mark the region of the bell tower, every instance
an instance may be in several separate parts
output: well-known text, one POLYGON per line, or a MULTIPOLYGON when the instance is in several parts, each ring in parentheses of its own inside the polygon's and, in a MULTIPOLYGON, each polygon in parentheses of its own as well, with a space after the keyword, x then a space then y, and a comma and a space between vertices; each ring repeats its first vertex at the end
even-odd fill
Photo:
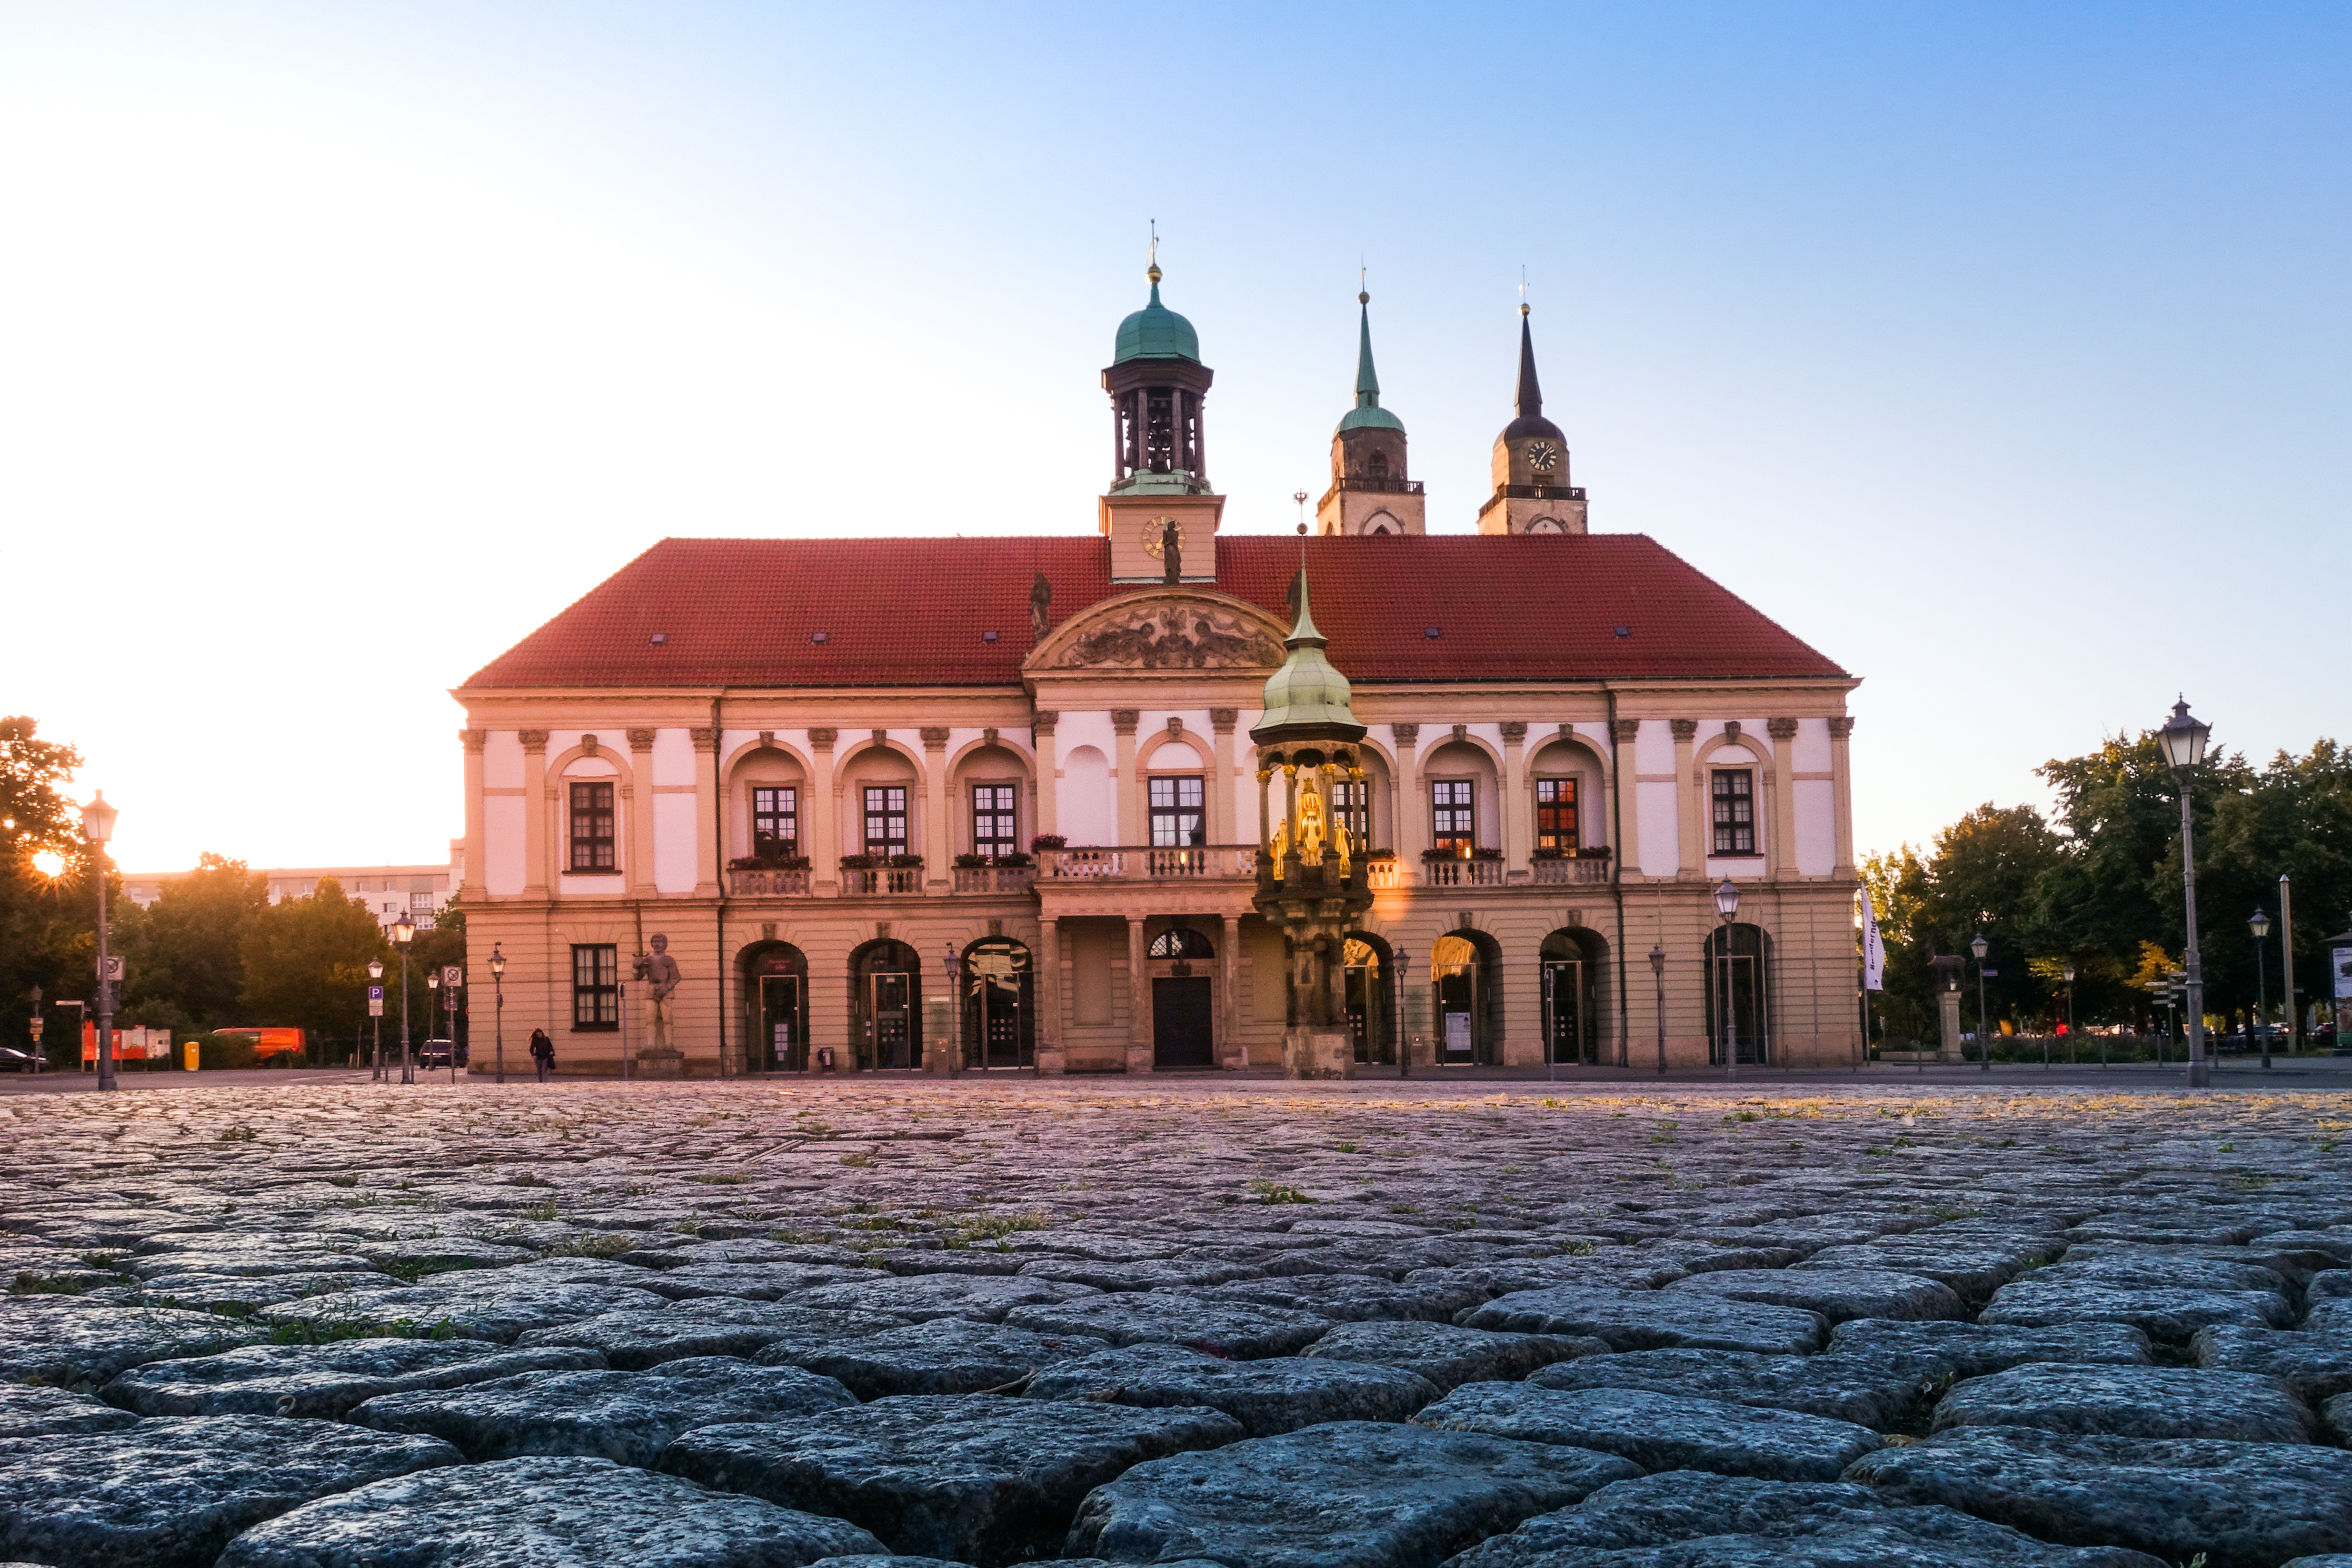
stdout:
POLYGON ((1145 307, 1124 319, 1118 331, 1113 363, 1101 373, 1113 412, 1114 473, 1100 505, 1099 526, 1110 542, 1113 582, 1164 581, 1164 549, 1172 524, 1179 545, 1181 581, 1213 582, 1216 534, 1224 498, 1212 492, 1206 474, 1202 405, 1214 374, 1201 362, 1197 332, 1187 319, 1162 305, 1155 235, 1147 270, 1150 296, 1145 307))
POLYGON ((1529 309, 1523 301, 1518 308, 1522 322, 1515 417, 1496 438, 1490 461, 1495 490, 1477 516, 1478 531, 1488 534, 1522 533, 1582 534, 1588 531, 1585 490, 1570 483, 1570 461, 1566 439, 1557 426, 1544 417, 1528 322, 1529 309))
POLYGON ((1355 405, 1336 426, 1331 447, 1331 485, 1317 505, 1318 531, 1322 534, 1418 534, 1426 531, 1423 482, 1408 478, 1406 429, 1398 416, 1381 406, 1369 328, 1369 293, 1360 287, 1360 347, 1355 405))

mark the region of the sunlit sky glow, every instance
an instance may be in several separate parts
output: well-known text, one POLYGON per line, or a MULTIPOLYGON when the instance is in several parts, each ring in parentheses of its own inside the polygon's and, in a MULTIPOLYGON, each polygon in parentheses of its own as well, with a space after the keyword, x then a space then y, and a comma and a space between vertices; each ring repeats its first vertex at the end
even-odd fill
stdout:
POLYGON ((13 629, 0 702, 89 754, 79 782, 121 805, 115 858, 138 870, 182 868, 210 848, 263 866, 439 860, 463 824, 454 684, 664 534, 1085 533, 1106 474, 1101 368, 1118 317, 1139 302, 1146 222, 1160 223, 1169 303, 1194 320, 1218 381, 1208 405, 1212 468, 1236 531, 1286 529, 1294 489, 1318 491, 1352 374, 1356 267, 1369 264, 1384 401, 1407 421, 1435 530, 1469 531, 1509 396, 1516 288, 1525 267, 1548 398, 1601 530, 1648 531, 1857 673, 1855 825, 1864 848, 1918 839, 1979 801, 2043 800, 2032 766, 2161 719, 2176 690, 2252 756, 2342 729, 2347 468, 2352 13, 2338 5, 919 7, 477 4, 0 5, 0 510, 13 629))

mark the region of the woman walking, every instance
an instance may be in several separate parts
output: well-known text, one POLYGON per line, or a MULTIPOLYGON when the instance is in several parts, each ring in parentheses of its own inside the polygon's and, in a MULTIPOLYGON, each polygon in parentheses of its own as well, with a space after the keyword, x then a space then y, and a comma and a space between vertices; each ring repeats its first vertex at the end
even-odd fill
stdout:
POLYGON ((551 1038, 543 1029, 534 1029, 530 1037, 530 1053, 536 1064, 538 1081, 544 1084, 549 1081, 552 1065, 553 1050, 551 1038))

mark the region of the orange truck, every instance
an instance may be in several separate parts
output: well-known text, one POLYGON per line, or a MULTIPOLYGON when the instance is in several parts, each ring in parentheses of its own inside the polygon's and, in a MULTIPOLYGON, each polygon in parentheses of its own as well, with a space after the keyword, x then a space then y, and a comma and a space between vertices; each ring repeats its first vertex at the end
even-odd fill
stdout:
POLYGON ((305 1033, 301 1028, 237 1027, 215 1030, 215 1037, 247 1038, 254 1043, 257 1061, 266 1062, 271 1056, 283 1055, 301 1056, 305 1049, 305 1033))

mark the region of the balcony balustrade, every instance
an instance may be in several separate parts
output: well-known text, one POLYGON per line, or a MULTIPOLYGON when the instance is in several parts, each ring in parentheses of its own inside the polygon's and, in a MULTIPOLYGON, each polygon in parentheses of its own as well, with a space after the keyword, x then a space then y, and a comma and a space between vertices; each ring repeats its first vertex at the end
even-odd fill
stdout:
POLYGON ((1367 886, 1374 891, 1396 889, 1405 886, 1402 863, 1394 858, 1369 859, 1366 863, 1367 886))
POLYGON ((1505 885, 1506 865, 1501 859, 1443 858, 1424 861, 1424 878, 1427 886, 1451 888, 1499 888, 1505 885))
POLYGON ((1253 845, 1176 847, 1105 847, 1041 851, 1036 876, 1040 881, 1060 882, 1114 880, 1157 882, 1255 878, 1257 848, 1253 845))
POLYGON ((925 873, 921 868, 883 868, 841 870, 840 896, 851 897, 920 895, 925 891, 925 873))
POLYGON ((1535 885, 1584 885, 1605 884, 1610 880, 1609 858, 1605 855, 1588 852, 1571 858, 1537 859, 1531 862, 1531 882, 1535 885))
POLYGON ((733 869, 728 872, 730 896, 740 898, 770 897, 806 897, 811 889, 811 873, 808 869, 787 870, 733 869))
POLYGON ((1034 867, 956 867, 951 868, 952 890, 959 894, 1024 894, 1031 891, 1036 874, 1034 867))

